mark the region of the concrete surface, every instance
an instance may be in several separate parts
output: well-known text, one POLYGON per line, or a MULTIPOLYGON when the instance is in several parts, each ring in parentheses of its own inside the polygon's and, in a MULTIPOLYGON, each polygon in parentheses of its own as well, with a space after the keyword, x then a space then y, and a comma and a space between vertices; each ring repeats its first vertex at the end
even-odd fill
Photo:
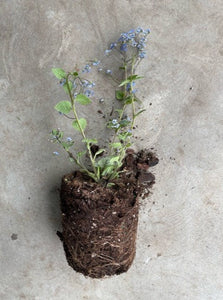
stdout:
MULTIPOLYGON (((1 279, 0 300, 27 299, 43 300, 47 299, 132 300, 179 300, 183 299, 202 300, 223 300, 223 221, 222 186, 223 172, 222 141, 223 124, 222 111, 223 83, 223 0, 165 0, 143 0, 139 1, 123 0, 75 0, 50 0, 46 1, 16 0, 7 1, 1 0, 0 5, 1 9, 0 108, 0 131, 1 153, 0 159, 1 235, 1 279), (58 86, 51 72, 51 68, 60 66, 68 69, 77 64, 81 67, 87 58, 101 57, 108 44, 122 32, 138 26, 151 27, 148 57, 140 68, 140 73, 146 75, 141 90, 147 112, 140 118, 138 134, 144 140, 136 139, 136 149, 155 146, 161 162, 154 170, 157 180, 152 196, 141 205, 136 259, 129 272, 120 276, 102 280, 87 279, 67 266, 61 243, 55 233, 60 227, 59 205, 57 189, 62 175, 72 170, 72 166, 65 158, 65 153, 55 158, 51 153, 59 148, 48 142, 48 133, 53 127, 69 128, 66 120, 58 116, 53 109, 54 104, 63 99, 63 92, 58 86)), ((96 116, 91 131, 101 134, 96 116)), ((98 91, 105 97, 104 85, 98 91)), ((97 105, 86 112, 97 111, 97 105)))

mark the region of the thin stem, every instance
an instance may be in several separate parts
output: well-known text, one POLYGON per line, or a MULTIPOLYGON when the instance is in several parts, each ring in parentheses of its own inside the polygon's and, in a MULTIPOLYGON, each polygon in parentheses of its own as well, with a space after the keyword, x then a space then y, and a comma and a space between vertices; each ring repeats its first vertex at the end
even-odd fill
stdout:
MULTIPOLYGON (((134 96, 133 94, 132 83, 131 81, 130 88, 131 97, 132 113, 132 121, 131 128, 132 130, 134 126, 135 114, 136 114, 135 109, 134 96)), ((135 58, 134 56, 132 60, 131 71, 131 76, 133 76, 134 72, 135 58)))
MULTIPOLYGON (((84 131, 81 126, 76 110, 74 102, 74 99, 72 95, 71 90, 69 86, 69 76, 73 74, 68 73, 67 77, 66 78, 66 82, 68 89, 68 91, 72 106, 72 108, 74 115, 75 118, 79 129, 81 134, 84 139, 85 140, 86 140, 86 136, 84 131)), ((100 180, 99 179, 97 175, 97 171, 95 167, 95 162, 91 152, 90 146, 88 142, 86 142, 86 145, 88 152, 95 176, 97 179, 96 181, 100 180)))

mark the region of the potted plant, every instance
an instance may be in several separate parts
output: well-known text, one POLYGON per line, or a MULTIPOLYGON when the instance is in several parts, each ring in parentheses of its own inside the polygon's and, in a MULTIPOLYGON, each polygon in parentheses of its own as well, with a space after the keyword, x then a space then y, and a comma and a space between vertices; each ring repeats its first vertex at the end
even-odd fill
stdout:
MULTIPOLYGON (((73 129, 81 135, 85 150, 73 152, 74 142, 71 137, 64 138, 64 133, 58 128, 51 131, 51 142, 60 144, 67 153, 70 160, 75 163, 77 169, 74 173, 63 176, 60 193, 62 217, 62 232, 57 232, 63 243, 68 263, 73 269, 87 276, 99 278, 109 275, 119 274, 128 270, 131 265, 135 255, 135 251, 139 204, 139 197, 145 197, 149 194, 149 190, 154 183, 154 175, 148 172, 148 168, 157 164, 158 160, 154 154, 146 150, 142 150, 136 153, 131 149, 133 133, 135 126, 135 120, 145 109, 141 109, 141 102, 137 96, 136 84, 142 77, 136 74, 136 68, 146 55, 145 48, 147 37, 150 31, 139 28, 121 34, 118 40, 110 45, 109 49, 105 51, 106 56, 116 52, 120 57, 120 64, 118 68, 118 79, 114 77, 112 70, 103 68, 98 60, 91 61, 84 67, 82 71, 76 70, 69 72, 53 67, 52 72, 59 80, 68 96, 68 100, 59 102, 55 107, 58 112, 68 118, 72 125, 73 129), (88 121, 79 114, 80 106, 91 105, 94 85, 93 81, 85 78, 94 67, 99 72, 104 73, 116 82, 115 97, 117 101, 117 108, 112 111, 105 122, 112 135, 107 146, 101 149, 96 138, 88 136, 88 121)), ((60 154, 55 150, 54 155, 60 154)))

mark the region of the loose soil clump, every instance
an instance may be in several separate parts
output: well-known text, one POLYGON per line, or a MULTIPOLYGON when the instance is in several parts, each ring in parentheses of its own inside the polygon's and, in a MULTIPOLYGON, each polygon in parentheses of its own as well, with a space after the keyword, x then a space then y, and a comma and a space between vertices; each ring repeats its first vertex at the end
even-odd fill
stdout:
POLYGON ((62 218, 62 233, 58 231, 58 235, 62 241, 68 263, 74 270, 88 276, 95 278, 101 278, 108 275, 120 274, 127 271, 131 265, 135 255, 135 245, 137 230, 139 202, 139 197, 144 198, 148 196, 151 188, 155 181, 154 175, 147 170, 158 163, 158 158, 152 153, 146 150, 136 153, 132 150, 128 150, 121 173, 120 178, 114 181, 114 185, 110 187, 105 187, 94 182, 94 181, 78 171, 72 174, 65 175, 62 179, 61 192, 60 191, 62 218))

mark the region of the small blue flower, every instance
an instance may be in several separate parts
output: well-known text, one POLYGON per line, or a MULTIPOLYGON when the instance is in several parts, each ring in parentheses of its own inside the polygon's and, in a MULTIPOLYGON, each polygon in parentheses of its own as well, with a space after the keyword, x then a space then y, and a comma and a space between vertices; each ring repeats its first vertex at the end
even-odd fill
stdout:
POLYGON ((86 65, 85 65, 84 69, 81 71, 84 73, 89 73, 91 69, 90 65, 88 64, 86 65))
POLYGON ((107 49, 106 51, 105 49, 105 55, 108 55, 112 50, 111 49, 107 49))
POLYGON ((150 33, 150 29, 148 29, 146 31, 148 35, 150 33))
POLYGON ((118 124, 118 123, 117 119, 114 119, 110 122, 114 125, 118 124))
POLYGON ((111 43, 110 48, 111 49, 115 48, 117 45, 117 43, 111 43))
POLYGON ((129 91, 130 91, 131 87, 135 86, 135 82, 133 81, 132 83, 128 83, 126 87, 126 90, 129 91))
POLYGON ((131 46, 135 47, 139 44, 134 40, 132 40, 131 45, 131 46))
POLYGON ((56 150, 55 152, 54 150, 53 155, 58 156, 59 154, 56 150))
POLYGON ((87 89, 84 93, 87 97, 93 96, 94 95, 94 91, 90 90, 87 89))
POLYGON ((93 67, 94 66, 98 66, 100 63, 100 61, 98 60, 94 60, 96 61, 92 62, 93 67))
POLYGON ((98 68, 98 72, 102 72, 104 70, 102 68, 98 68))
POLYGON ((139 33, 143 31, 144 30, 140 27, 139 26, 136 30, 137 33, 139 33))
POLYGON ((74 97, 75 99, 78 94, 76 91, 74 94, 74 97))
POLYGON ((95 85, 95 83, 93 82, 89 82, 91 83, 88 83, 87 87, 89 88, 93 88, 95 85))
POLYGON ((140 58, 145 58, 145 56, 146 52, 140 52, 139 55, 140 58))
POLYGON ((107 69, 106 72, 106 74, 112 74, 112 71, 109 69, 107 69))
POLYGON ((73 141, 72 140, 72 138, 71 137, 67 137, 66 141, 67 140, 69 142, 73 141))
POLYGON ((127 45, 128 44, 125 43, 121 44, 120 49, 122 51, 126 52, 128 49, 127 45))

